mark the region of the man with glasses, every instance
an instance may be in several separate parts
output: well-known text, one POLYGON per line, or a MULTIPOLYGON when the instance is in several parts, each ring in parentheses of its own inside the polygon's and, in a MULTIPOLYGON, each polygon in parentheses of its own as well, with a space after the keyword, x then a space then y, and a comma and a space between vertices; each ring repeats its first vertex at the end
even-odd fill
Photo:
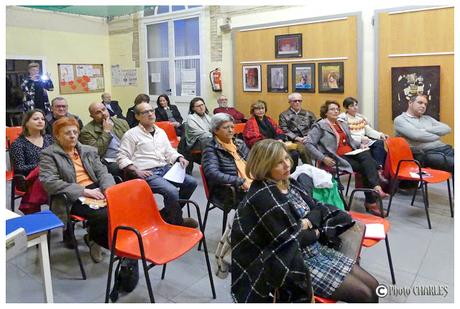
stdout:
POLYGON ((290 105, 290 108, 280 114, 279 119, 279 125, 291 142, 297 144, 297 149, 299 152, 303 163, 311 164, 312 161, 309 153, 304 146, 304 142, 312 125, 316 120, 315 114, 302 108, 302 97, 300 93, 291 93, 288 97, 288 101, 290 105))
POLYGON ((45 116, 46 124, 46 133, 52 135, 53 133, 52 127, 54 122, 59 119, 63 117, 73 117, 78 121, 80 131, 83 127, 83 124, 80 118, 76 115, 74 115, 68 112, 68 104, 65 98, 61 97, 57 97, 52 100, 51 105, 51 113, 45 116))
POLYGON ((164 198, 164 207, 160 212, 164 220, 171 224, 179 225, 196 228, 198 225, 197 221, 191 218, 182 218, 182 207, 177 200, 182 199, 189 199, 197 186, 197 182, 192 176, 186 175, 184 181, 180 183, 173 182, 162 178, 175 162, 179 162, 182 167, 186 168, 189 162, 172 147, 165 132, 160 128, 155 125, 155 115, 153 107, 148 103, 140 103, 134 107, 135 118, 140 122, 136 127, 132 128, 125 133, 121 140, 121 143, 117 157, 117 162, 120 169, 124 170, 127 178, 138 178, 145 179, 154 193, 161 194, 164 198))

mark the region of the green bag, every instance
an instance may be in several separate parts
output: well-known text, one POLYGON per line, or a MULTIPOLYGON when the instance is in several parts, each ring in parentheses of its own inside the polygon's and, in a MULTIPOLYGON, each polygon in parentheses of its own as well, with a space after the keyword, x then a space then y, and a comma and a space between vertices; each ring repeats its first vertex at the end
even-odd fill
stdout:
POLYGON ((333 187, 331 188, 313 188, 313 198, 318 201, 328 204, 333 205, 342 210, 345 210, 343 202, 340 196, 337 183, 335 179, 332 179, 333 187))

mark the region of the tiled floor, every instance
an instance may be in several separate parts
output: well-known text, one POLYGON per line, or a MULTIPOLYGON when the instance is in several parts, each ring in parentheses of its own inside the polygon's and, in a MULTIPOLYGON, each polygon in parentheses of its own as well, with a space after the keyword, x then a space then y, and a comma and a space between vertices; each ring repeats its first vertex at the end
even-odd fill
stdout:
MULTIPOLYGON (((396 285, 392 286, 384 241, 371 248, 362 248, 361 265, 389 288, 389 295, 381 299, 381 303, 413 303, 434 302, 445 303, 454 302, 454 219, 450 217, 447 193, 445 184, 430 186, 430 214, 433 228, 429 231, 420 195, 416 200, 415 206, 410 206, 411 195, 398 194, 392 206, 390 217, 391 227, 389 238, 396 278, 396 285), (435 292, 443 288, 448 290, 447 295, 421 295, 424 289, 435 292)), ((156 301, 162 303, 186 303, 211 302, 228 303, 232 301, 230 294, 230 275, 224 280, 214 276, 217 298, 212 299, 203 253, 194 249, 177 261, 168 264, 165 280, 161 280, 161 267, 155 267, 149 272, 156 301)), ((81 280, 77 261, 73 250, 64 249, 61 242, 61 232, 57 230, 52 233, 51 246, 51 268, 55 302, 64 303, 83 303, 104 302, 105 289, 107 277, 109 254, 102 263, 94 264, 89 256, 88 249, 82 239, 84 232, 80 227, 77 234, 88 277, 86 281, 81 280)), ((44 301, 39 260, 36 248, 29 248, 26 252, 7 263, 6 272, 6 303, 39 303, 44 301)), ((222 211, 213 210, 210 214, 206 231, 209 252, 213 269, 215 269, 214 254, 221 232, 222 211)), ((118 303, 148 303, 149 299, 143 274, 141 271, 139 284, 132 293, 120 296, 118 303)), ((199 182, 199 186, 192 197, 200 205, 203 216, 206 203, 198 170, 195 166, 194 175, 199 182)), ((354 208, 358 210, 363 203, 362 198, 358 198, 354 208)))

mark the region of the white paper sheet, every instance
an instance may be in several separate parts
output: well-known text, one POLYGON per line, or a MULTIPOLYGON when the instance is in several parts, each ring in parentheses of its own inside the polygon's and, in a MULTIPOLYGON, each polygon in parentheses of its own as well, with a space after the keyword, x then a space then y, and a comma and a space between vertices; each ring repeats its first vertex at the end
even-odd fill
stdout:
POLYGON ((164 179, 177 183, 183 183, 185 176, 186 171, 185 168, 182 167, 179 162, 176 162, 163 177, 164 179))
POLYGON ((345 155, 355 155, 365 151, 369 150, 369 148, 364 148, 362 149, 357 149, 350 152, 345 153, 345 155))
POLYGON ((385 232, 383 224, 366 224, 365 237, 365 238, 378 239, 385 239, 385 232))

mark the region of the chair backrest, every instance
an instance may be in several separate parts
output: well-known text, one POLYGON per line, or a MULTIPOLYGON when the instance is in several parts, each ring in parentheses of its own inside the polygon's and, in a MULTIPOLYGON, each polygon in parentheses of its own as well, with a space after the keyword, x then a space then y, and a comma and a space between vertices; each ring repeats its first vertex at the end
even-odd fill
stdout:
POLYGON ((22 126, 17 126, 15 127, 6 127, 6 149, 8 150, 13 142, 19 137, 22 132, 23 131, 22 126))
MULTIPOLYGON (((391 137, 387 139, 386 138, 385 143, 387 147, 387 156, 385 164, 385 167, 390 174, 390 176, 394 176, 396 173, 398 162, 401 160, 413 160, 413 155, 411 151, 410 147, 408 143, 404 138, 400 137, 391 137)), ((402 167, 416 167, 416 164, 412 162, 407 162, 402 165, 402 167)))
POLYGON ((165 131, 171 144, 174 148, 177 148, 179 143, 178 137, 177 136, 176 131, 173 124, 169 121, 162 121, 158 122, 155 122, 155 126, 156 125, 165 131))
POLYGON ((234 126, 234 133, 235 135, 240 134, 243 132, 245 127, 245 123, 236 123, 234 126))
POLYGON ((204 189, 205 193, 207 199, 209 200, 209 190, 206 178, 203 167, 202 166, 201 164, 200 166, 200 172, 202 179, 204 189))
MULTIPOLYGON (((166 224, 163 220, 160 214, 152 192, 146 181, 142 179, 133 179, 113 186, 107 189, 106 192, 108 219, 108 240, 109 246, 111 248, 113 232, 117 226, 129 226, 138 230, 142 235, 144 231, 161 226, 166 224)), ((130 238, 136 238, 135 234, 131 232, 120 230, 118 234, 120 236, 130 238)))

